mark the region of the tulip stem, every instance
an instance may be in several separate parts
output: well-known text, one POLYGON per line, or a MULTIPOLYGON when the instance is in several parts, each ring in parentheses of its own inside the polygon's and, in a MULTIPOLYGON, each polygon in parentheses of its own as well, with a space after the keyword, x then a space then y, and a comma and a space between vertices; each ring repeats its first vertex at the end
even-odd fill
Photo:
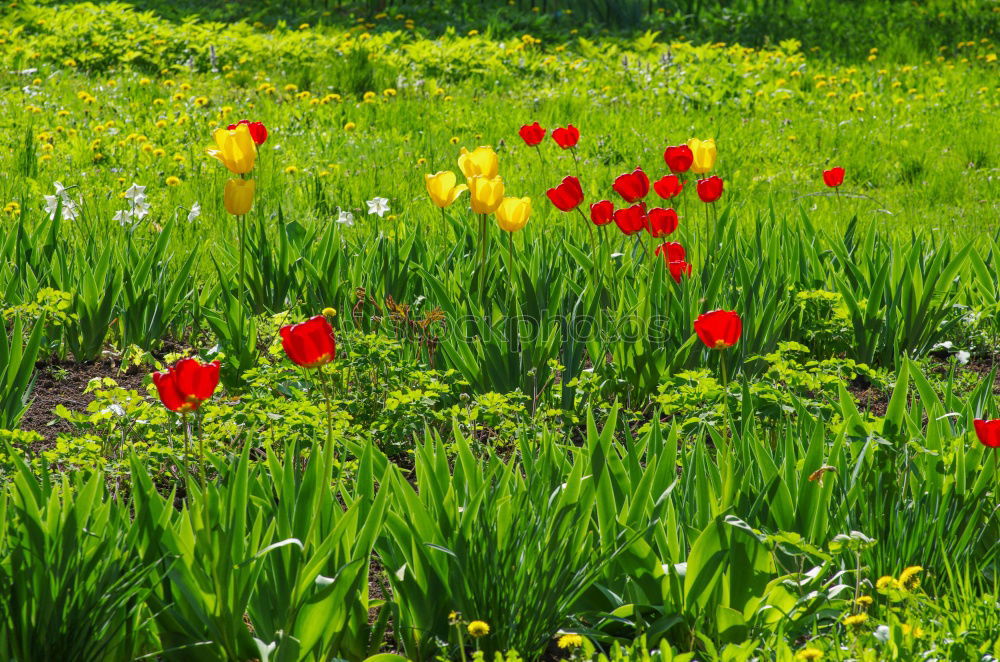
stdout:
POLYGON ((185 475, 186 496, 190 501, 190 482, 189 459, 189 451, 191 440, 190 424, 187 412, 182 413, 182 423, 184 430, 183 471, 185 475))
POLYGON ((720 354, 720 363, 722 376, 722 380, 723 386, 728 395, 728 390, 729 380, 727 364, 726 357, 726 352, 722 351, 720 354))
MULTIPOLYGON (((333 387, 332 376, 323 372, 322 366, 318 368, 321 378, 321 382, 325 402, 327 417, 327 436, 325 450, 329 458, 329 469, 323 474, 326 475, 332 471, 332 464, 337 462, 337 450, 333 441, 333 432, 332 395, 333 387)), ((334 493, 335 498, 340 489, 343 473, 342 466, 338 463, 338 468, 337 481, 334 493)))
POLYGON ((513 233, 508 232, 508 270, 509 274, 513 279, 514 259, 514 252, 513 233))
POLYGON ((485 213, 481 215, 481 222, 480 253, 479 288, 481 301, 485 301, 484 287, 484 283, 486 263, 487 220, 487 216, 485 213))
POLYGON ((200 413, 195 414, 198 434, 199 452, 199 474, 202 490, 204 490, 206 481, 205 460, 205 455, 204 436, 201 424, 200 413))

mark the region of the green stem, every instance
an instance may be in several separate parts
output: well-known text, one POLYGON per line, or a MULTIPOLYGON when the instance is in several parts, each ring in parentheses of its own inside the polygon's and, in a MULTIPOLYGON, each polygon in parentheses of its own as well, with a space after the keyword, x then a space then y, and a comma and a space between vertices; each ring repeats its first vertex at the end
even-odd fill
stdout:
POLYGON ((479 281, 479 288, 481 301, 485 301, 484 286, 486 263, 487 222, 487 214, 481 214, 481 220, 480 227, 481 231, 480 242, 480 258, 479 281))
POLYGON ((727 393, 728 393, 729 378, 728 374, 728 370, 726 356, 726 352, 723 350, 720 354, 720 362, 722 377, 723 385, 727 393))

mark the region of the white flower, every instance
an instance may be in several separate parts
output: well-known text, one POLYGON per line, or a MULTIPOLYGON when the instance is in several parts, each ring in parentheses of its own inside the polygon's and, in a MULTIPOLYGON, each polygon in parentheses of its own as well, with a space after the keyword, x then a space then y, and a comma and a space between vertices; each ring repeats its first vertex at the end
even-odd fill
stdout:
POLYGON ((971 357, 970 352, 963 350, 959 350, 955 355, 957 362, 961 365, 967 364, 971 357))
POLYGON ((143 200, 141 201, 137 201, 133 206, 131 213, 136 219, 140 220, 149 214, 150 209, 150 205, 143 200))
POLYGON ((336 220, 337 223, 343 224, 349 227, 354 225, 354 217, 352 213, 348 211, 345 211, 338 207, 338 216, 336 220))
POLYGON ((885 625, 879 625, 876 629, 874 633, 875 638, 879 641, 883 643, 888 642, 890 633, 889 628, 885 625))
POLYGON ((377 214, 380 218, 384 217, 385 213, 389 211, 388 199, 383 197, 377 197, 367 201, 368 209, 368 214, 377 214))
POLYGON ((46 203, 45 210, 48 215, 50 220, 55 220, 57 210, 62 204, 61 215, 62 220, 72 221, 76 219, 78 215, 75 203, 67 196, 61 196, 57 194, 44 196, 46 203))
POLYGON ((125 198, 134 201, 145 200, 145 195, 146 187, 133 183, 125 193, 125 198))
POLYGON ((66 188, 61 182, 55 181, 54 186, 56 191, 56 195, 59 196, 66 197, 66 188))
POLYGON ((189 211, 187 218, 188 222, 192 222, 200 216, 201 211, 200 202, 194 202, 189 211))
POLYGON ((117 221, 121 226, 131 225, 133 221, 132 213, 126 210, 120 210, 114 215, 113 220, 117 221))

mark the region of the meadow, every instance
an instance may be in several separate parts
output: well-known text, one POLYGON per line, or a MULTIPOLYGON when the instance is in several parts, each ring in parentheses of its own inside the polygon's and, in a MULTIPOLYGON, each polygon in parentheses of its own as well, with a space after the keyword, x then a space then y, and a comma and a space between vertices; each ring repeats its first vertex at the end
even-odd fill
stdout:
POLYGON ((11 0, 0 11, 0 580, 0 659, 22 662, 433 660, 656 662, 1000 660, 1000 413, 996 366, 1000 350, 1000 5, 989 0, 813 3, 796 0, 638 0, 433 2, 138 3, 11 0))

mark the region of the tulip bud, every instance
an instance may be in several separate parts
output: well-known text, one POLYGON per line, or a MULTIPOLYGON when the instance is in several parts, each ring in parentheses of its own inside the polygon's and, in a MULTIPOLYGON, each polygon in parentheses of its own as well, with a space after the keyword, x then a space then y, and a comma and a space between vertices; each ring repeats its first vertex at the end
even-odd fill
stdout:
POLYGON ((232 178, 227 181, 224 192, 224 202, 226 210, 231 214, 237 216, 245 215, 252 207, 255 189, 255 180, 251 179, 242 179, 232 178))
POLYGON ((487 214, 495 212, 503 200, 504 190, 504 184, 501 177, 488 178, 481 176, 474 176, 467 181, 470 193, 472 211, 477 214, 487 214))
POLYGON ((512 233, 521 230, 526 224, 531 213, 531 201, 530 197, 518 198, 508 197, 503 200, 496 211, 496 218, 498 226, 503 230, 512 233))

